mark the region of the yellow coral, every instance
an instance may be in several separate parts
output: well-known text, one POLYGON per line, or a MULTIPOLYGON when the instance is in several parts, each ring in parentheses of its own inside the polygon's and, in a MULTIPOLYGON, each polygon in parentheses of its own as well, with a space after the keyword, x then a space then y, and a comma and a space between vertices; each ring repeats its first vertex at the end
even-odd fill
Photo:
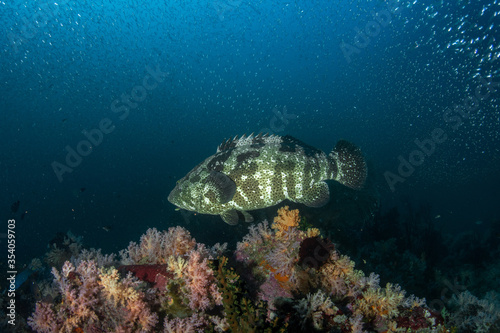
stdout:
POLYGON ((183 275, 183 271, 187 268, 187 264, 186 260, 181 257, 170 256, 168 259, 168 270, 174 273, 174 274, 176 278, 181 278, 183 275))
POLYGON ((387 283, 386 288, 370 288, 362 293, 362 297, 356 301, 356 305, 359 311, 360 311, 366 316, 370 318, 375 318, 379 317, 391 319, 397 316, 399 312, 398 307, 404 300, 404 293, 398 285, 394 286, 390 283, 387 283))
POLYGON ((321 234, 319 229, 315 228, 310 228, 306 230, 306 238, 310 238, 318 236, 321 234))
POLYGON ((126 305, 129 301, 133 301, 137 300, 139 296, 137 291, 133 288, 124 284, 120 281, 120 277, 118 272, 115 268, 111 268, 107 273, 102 268, 99 275, 100 275, 99 285, 103 286, 103 292, 109 300, 113 301, 114 305, 116 306, 119 304, 126 305))
POLYGON ((300 220, 299 210, 297 209, 293 210, 289 210, 289 206, 285 206, 278 210, 278 216, 275 217, 272 226, 273 229, 276 230, 276 235, 279 239, 284 236, 293 228, 298 227, 300 220))
POLYGON ((348 279, 353 276, 354 272, 355 272, 354 268, 355 264, 348 256, 344 255, 339 256, 335 251, 330 254, 330 258, 327 264, 322 267, 322 271, 324 276, 330 278, 341 278, 348 279))

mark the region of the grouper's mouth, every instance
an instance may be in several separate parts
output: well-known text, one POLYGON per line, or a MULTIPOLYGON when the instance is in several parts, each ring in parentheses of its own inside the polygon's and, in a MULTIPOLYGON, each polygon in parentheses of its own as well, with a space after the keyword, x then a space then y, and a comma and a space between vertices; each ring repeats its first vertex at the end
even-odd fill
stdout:
POLYGON ((173 204, 177 206, 175 202, 173 201, 176 196, 176 195, 179 190, 177 185, 170 193, 168 196, 168 201, 173 204))

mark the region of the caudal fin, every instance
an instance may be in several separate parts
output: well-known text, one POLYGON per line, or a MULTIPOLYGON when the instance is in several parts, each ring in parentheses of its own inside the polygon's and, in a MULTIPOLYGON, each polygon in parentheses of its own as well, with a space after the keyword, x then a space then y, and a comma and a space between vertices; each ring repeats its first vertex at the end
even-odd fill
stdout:
POLYGON ((365 160, 360 149, 355 145, 345 140, 339 140, 335 147, 329 155, 330 162, 332 163, 332 168, 335 172, 332 173, 332 178, 344 185, 354 189, 359 189, 363 187, 367 176, 367 168, 365 160))

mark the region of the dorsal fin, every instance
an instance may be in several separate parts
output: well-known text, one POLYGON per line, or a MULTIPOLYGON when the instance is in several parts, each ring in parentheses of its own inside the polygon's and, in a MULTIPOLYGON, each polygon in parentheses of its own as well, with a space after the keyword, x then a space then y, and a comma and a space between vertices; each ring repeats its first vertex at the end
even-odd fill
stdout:
POLYGON ((248 136, 244 135, 240 137, 236 136, 234 138, 225 140, 219 145, 217 149, 217 153, 229 150, 234 148, 239 147, 254 145, 260 145, 270 143, 281 143, 281 137, 277 135, 273 135, 258 133, 260 134, 254 135, 253 133, 248 136))
MULTIPOLYGON (((236 143, 238 140, 238 136, 233 137, 235 138, 226 139, 219 145, 217 149, 217 153, 224 151, 229 150, 235 147, 236 145, 235 141, 236 143)), ((244 135, 243 136, 244 138, 244 135)))
POLYGON ((299 148, 303 150, 305 155, 311 157, 315 156, 322 153, 322 151, 314 147, 309 145, 298 139, 292 136, 288 135, 282 137, 282 139, 281 146, 279 150, 283 152, 296 152, 298 147, 299 148))

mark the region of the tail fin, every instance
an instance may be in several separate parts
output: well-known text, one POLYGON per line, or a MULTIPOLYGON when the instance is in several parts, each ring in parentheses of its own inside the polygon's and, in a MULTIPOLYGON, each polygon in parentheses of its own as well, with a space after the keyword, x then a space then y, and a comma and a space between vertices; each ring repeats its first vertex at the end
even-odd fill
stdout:
POLYGON ((365 182, 367 175, 367 166, 361 151, 356 145, 344 140, 339 140, 335 147, 329 155, 329 159, 333 170, 332 174, 332 178, 344 185, 354 189, 361 189, 365 182))

